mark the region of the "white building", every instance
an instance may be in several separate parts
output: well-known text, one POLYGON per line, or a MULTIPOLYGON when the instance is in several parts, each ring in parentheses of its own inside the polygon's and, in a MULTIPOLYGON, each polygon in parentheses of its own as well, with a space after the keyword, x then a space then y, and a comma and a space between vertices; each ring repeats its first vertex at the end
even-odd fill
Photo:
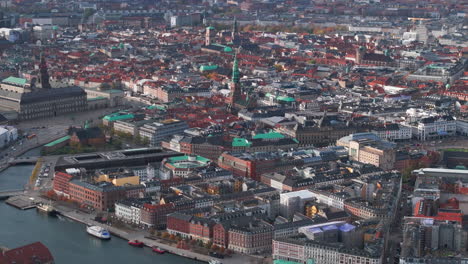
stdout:
POLYGON ((11 126, 1 126, 0 129, 0 148, 2 148, 8 145, 14 141, 17 140, 18 136, 18 132, 16 128, 11 126))
POLYGON ((120 219, 128 223, 136 224, 140 224, 140 217, 141 213, 140 210, 141 210, 140 206, 136 203, 129 201, 120 201, 122 202, 115 203, 115 215, 120 219))
POLYGON ((455 135, 457 128, 457 124, 455 120, 450 116, 441 116, 437 117, 430 117, 424 118, 415 124, 411 126, 413 131, 412 132, 415 137, 419 140, 425 141, 435 139, 446 136, 451 136, 455 135))
POLYGON ((382 263, 382 259, 379 257, 372 257, 361 250, 343 250, 339 247, 334 247, 329 245, 325 245, 317 242, 306 242, 283 239, 273 239, 273 259, 278 259, 297 262, 300 263, 309 263, 332 264, 340 263, 353 264, 378 264, 382 263))
POLYGON ((408 126, 397 124, 392 124, 392 125, 384 127, 381 129, 373 129, 371 132, 375 134, 380 138, 386 140, 392 141, 399 140, 408 140, 412 138, 412 128, 408 126))
POLYGON ((140 137, 149 139, 151 146, 159 146, 161 143, 161 141, 170 136, 177 134, 184 133, 182 132, 189 127, 185 121, 181 121, 176 119, 168 119, 163 121, 150 123, 151 124, 146 124, 140 128, 140 137))
POLYGON ((344 210, 344 200, 349 197, 340 196, 332 193, 317 191, 319 190, 312 190, 309 192, 312 192, 317 200, 317 202, 325 204, 331 207, 336 208, 342 210, 344 210))
POLYGON ((456 130, 457 134, 465 136, 468 136, 468 121, 464 120, 456 120, 456 130))
POLYGON ((304 204, 308 201, 315 199, 315 195, 311 192, 307 190, 298 191, 280 194, 280 213, 283 217, 288 218, 292 217, 296 212, 302 213, 304 210, 304 204))

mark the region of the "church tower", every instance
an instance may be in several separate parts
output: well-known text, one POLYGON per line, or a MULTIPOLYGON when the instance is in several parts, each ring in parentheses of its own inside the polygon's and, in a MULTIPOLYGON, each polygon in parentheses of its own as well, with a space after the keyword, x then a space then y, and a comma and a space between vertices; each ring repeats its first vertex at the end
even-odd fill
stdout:
POLYGON ((236 18, 234 18, 233 25, 232 29, 231 36, 232 43, 237 44, 238 44, 239 40, 238 31, 238 23, 236 18))
POLYGON ((230 83, 229 84, 230 92, 229 103, 229 107, 232 109, 235 104, 241 99, 241 95, 240 76, 240 72, 238 66, 237 54, 236 52, 234 59, 232 71, 232 78, 230 83))
POLYGON ((47 65, 45 60, 45 56, 41 53, 40 57, 40 63, 39 67, 40 71, 40 76, 39 80, 42 89, 50 89, 51 87, 49 80, 49 77, 47 65))
POLYGON ((356 49, 356 53, 355 62, 357 64, 361 64, 365 53, 365 48, 361 46, 356 49))
POLYGON ((212 44, 213 39, 215 35, 215 28, 211 26, 210 26, 206 28, 205 39, 205 46, 208 46, 212 44))

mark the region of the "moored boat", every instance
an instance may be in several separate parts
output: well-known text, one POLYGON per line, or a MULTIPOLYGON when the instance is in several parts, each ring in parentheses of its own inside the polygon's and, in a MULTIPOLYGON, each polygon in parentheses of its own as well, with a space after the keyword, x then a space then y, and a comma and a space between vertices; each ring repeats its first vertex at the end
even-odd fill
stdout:
POLYGON ((158 247, 154 247, 153 246, 152 251, 157 253, 159 254, 163 254, 167 252, 166 251, 158 247))
POLYGON ((50 204, 45 204, 41 203, 36 206, 37 210, 41 212, 46 213, 49 215, 54 216, 58 213, 57 212, 50 204))
POLYGON ((86 230, 88 234, 104 240, 107 240, 111 238, 109 231, 99 226, 88 226, 86 230))
POLYGON ((210 264, 223 264, 219 261, 220 260, 213 259, 209 260, 208 264, 209 263, 210 264))
POLYGON ((144 245, 144 243, 138 240, 132 240, 128 241, 128 244, 135 247, 143 247, 144 245))

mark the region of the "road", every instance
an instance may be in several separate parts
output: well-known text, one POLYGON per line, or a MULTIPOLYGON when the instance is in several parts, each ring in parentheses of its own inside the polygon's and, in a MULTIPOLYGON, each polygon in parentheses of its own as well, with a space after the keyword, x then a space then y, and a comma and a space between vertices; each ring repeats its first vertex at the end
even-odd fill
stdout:
POLYGON ((0 166, 5 166, 11 158, 15 158, 32 149, 41 146, 59 138, 65 136, 67 132, 65 127, 60 125, 54 125, 56 126, 38 127, 33 127, 26 130, 29 135, 36 134, 36 136, 30 139, 24 138, 18 140, 11 145, 7 148, 0 151, 0 166))
POLYGON ((464 136, 455 136, 447 138, 434 140, 422 141, 414 140, 402 142, 399 142, 398 145, 401 148, 405 147, 421 149, 432 150, 440 150, 450 148, 468 148, 468 137, 464 136))

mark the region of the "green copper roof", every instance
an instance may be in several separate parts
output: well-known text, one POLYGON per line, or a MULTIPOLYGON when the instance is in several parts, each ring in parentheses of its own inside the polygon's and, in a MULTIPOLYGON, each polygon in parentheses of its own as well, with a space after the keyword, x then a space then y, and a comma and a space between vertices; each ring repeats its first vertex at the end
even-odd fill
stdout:
POLYGON ((199 70, 202 72, 205 71, 216 70, 218 67, 218 65, 202 65, 199 70))
POLYGON ((237 53, 234 58, 233 66, 232 71, 232 82, 235 83, 239 83, 240 78, 240 74, 238 66, 237 53))
POLYGON ((45 145, 43 146, 47 147, 51 147, 55 145, 63 142, 70 139, 70 136, 67 136, 60 138, 45 145))
POLYGON ((253 144, 251 142, 246 139, 242 138, 234 138, 232 142, 232 146, 235 147, 249 147, 253 144))
POLYGON ((279 96, 278 95, 277 100, 282 101, 289 102, 293 102, 296 100, 292 97, 283 96, 279 96))
POLYGON ((109 115, 108 115, 103 118, 103 120, 112 121, 110 122, 121 120, 129 119, 133 119, 134 117, 134 115, 133 114, 123 113, 114 113, 109 115))
POLYGON ((112 89, 104 91, 110 94, 117 93, 123 93, 123 90, 115 89, 112 89))
POLYGON ((209 26, 205 29, 212 30, 216 29, 212 26, 209 26))
POLYGON ((228 46, 215 43, 213 44, 212 45, 220 47, 222 47, 224 52, 228 53, 233 52, 233 49, 232 48, 228 46))
POLYGON ((273 261, 273 264, 299 264, 299 262, 289 261, 277 259, 273 261))
POLYGON ((106 99, 108 98, 102 96, 98 96, 98 97, 91 98, 87 98, 87 101, 94 101, 106 99))
POLYGON ((27 80, 25 79, 11 76, 7 78, 2 81, 2 82, 15 84, 20 85, 22 86, 27 84, 27 80))
POLYGON ((286 137, 282 134, 277 132, 270 132, 268 133, 264 133, 255 135, 253 138, 254 139, 281 139, 286 137))
POLYGON ((162 105, 154 104, 156 105, 151 105, 147 107, 146 108, 146 109, 151 110, 157 109, 160 110, 166 110, 166 108, 162 105))
POLYGON ((191 156, 182 156, 172 157, 168 158, 168 162, 172 165, 177 168, 193 168, 202 166, 206 166, 210 161, 210 160, 201 156, 197 156, 193 157, 195 158, 194 160, 190 160, 191 156))

